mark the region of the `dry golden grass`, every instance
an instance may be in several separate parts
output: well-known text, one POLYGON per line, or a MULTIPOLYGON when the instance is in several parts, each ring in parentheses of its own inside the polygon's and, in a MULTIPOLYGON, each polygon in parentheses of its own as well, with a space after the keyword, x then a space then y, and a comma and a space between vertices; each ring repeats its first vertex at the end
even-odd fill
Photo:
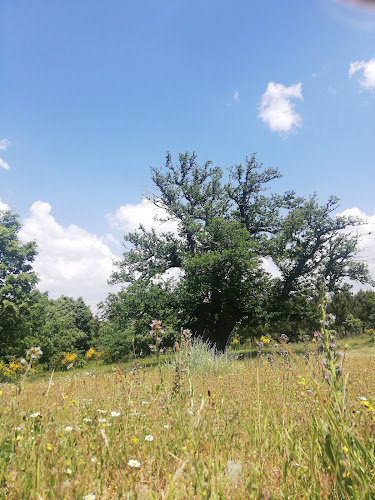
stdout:
POLYGON ((234 361, 224 364, 218 374, 197 370, 191 376, 181 373, 181 386, 172 394, 175 378, 173 367, 163 366, 161 383, 159 370, 142 368, 124 373, 118 369, 109 374, 83 374, 61 378, 56 374, 51 382, 29 382, 19 395, 14 386, 3 384, 0 388, 0 433, 0 499, 27 499, 160 499, 333 498, 344 498, 337 487, 337 477, 348 484, 349 498, 372 498, 371 484, 375 466, 368 457, 374 457, 374 413, 372 408, 375 382, 373 375, 375 362, 373 356, 357 355, 347 360, 345 371, 348 376, 346 400, 345 441, 351 433, 370 453, 364 457, 357 453, 357 444, 348 449, 342 437, 333 435, 335 427, 330 418, 332 407, 329 390, 320 379, 318 364, 312 359, 308 377, 293 360, 288 364, 276 359, 271 366, 266 360, 234 361), (327 434, 332 444, 331 451, 337 458, 339 473, 327 458, 327 434), (360 397, 367 397, 368 406, 364 406, 360 397), (356 467, 364 468, 362 480, 356 467))

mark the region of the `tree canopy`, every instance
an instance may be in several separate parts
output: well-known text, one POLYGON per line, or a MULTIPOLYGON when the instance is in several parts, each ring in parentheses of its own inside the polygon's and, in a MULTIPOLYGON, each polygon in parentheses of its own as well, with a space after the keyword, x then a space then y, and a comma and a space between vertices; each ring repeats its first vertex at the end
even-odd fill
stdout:
POLYGON ((180 154, 176 165, 168 152, 164 168, 150 168, 155 191, 148 194, 148 199, 165 212, 165 220, 175 221, 178 225, 177 235, 170 231, 159 233, 141 226, 139 230, 125 235, 126 249, 110 281, 124 285, 122 295, 132 302, 133 317, 127 320, 133 323, 145 315, 144 303, 133 293, 138 287, 144 298, 168 269, 180 268, 180 281, 169 290, 174 297, 174 318, 176 325, 189 326, 197 333, 215 342, 219 348, 224 348, 233 329, 242 322, 255 325, 292 312, 287 304, 296 294, 304 297, 319 275, 325 275, 330 290, 339 290, 348 278, 363 283, 370 281, 367 266, 358 259, 358 233, 349 229, 362 222, 353 217, 335 216, 338 206, 338 198, 332 197, 321 206, 315 194, 307 200, 291 191, 281 194, 270 192, 270 183, 282 176, 277 169, 263 167, 252 154, 243 164, 230 167, 227 183, 223 177, 223 170, 209 162, 199 165, 195 153, 180 154), (276 278, 265 272, 263 264, 265 258, 272 259, 279 269, 280 277, 276 278))
POLYGON ((27 333, 27 318, 29 314, 29 307, 32 300, 32 293, 37 282, 37 277, 31 267, 36 254, 36 242, 21 243, 19 239, 19 233, 21 229, 17 214, 10 210, 0 212, 0 354, 11 354, 17 351, 19 343, 27 333))

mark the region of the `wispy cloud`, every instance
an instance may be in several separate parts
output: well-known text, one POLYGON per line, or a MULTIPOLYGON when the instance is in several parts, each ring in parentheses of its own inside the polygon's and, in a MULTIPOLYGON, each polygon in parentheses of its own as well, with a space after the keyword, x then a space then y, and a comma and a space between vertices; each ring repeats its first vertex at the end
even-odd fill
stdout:
POLYGON ((233 93, 233 101, 237 103, 237 101, 238 103, 240 99, 239 98, 239 94, 238 90, 235 90, 233 93))
POLYGON ((10 146, 11 142, 7 139, 3 138, 5 139, 0 140, 0 150, 5 150, 10 146))
POLYGON ((5 170, 9 170, 10 168, 9 164, 4 160, 1 157, 0 160, 0 168, 3 168, 5 170))
POLYGON ((349 73, 349 77, 353 76, 353 75, 359 71, 363 71, 363 77, 360 81, 360 84, 363 88, 371 90, 371 89, 375 89, 375 57, 367 61, 356 61, 350 64, 349 73))
MULTIPOLYGON (((9 146, 11 144, 9 140, 4 138, 0 140, 0 150, 5 151, 9 146)), ((10 168, 9 164, 4 160, 0 157, 0 168, 4 169, 5 170, 9 170, 10 168)))
POLYGON ((274 82, 269 82, 266 92, 263 94, 259 109, 259 116, 270 128, 273 132, 289 132, 295 127, 301 126, 301 117, 294 109, 294 105, 291 101, 292 98, 296 99, 303 100, 302 89, 302 83, 294 84, 288 87, 274 82))

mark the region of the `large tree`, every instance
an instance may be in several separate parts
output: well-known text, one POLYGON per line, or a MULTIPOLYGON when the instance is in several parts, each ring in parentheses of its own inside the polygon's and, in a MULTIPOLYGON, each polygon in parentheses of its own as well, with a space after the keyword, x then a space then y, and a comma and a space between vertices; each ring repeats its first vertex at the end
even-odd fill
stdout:
POLYGON ((279 194, 268 192, 270 182, 281 177, 277 169, 265 168, 257 162, 255 155, 250 156, 243 165, 237 165, 229 169, 229 181, 223 183, 223 171, 209 162, 199 166, 195 154, 180 154, 178 163, 174 165, 168 152, 164 169, 150 168, 155 189, 148 197, 156 206, 165 210, 165 219, 178 222, 178 233, 148 231, 142 226, 136 231, 125 236, 125 241, 129 244, 111 282, 123 284, 125 295, 127 286, 142 280, 142 289, 153 286, 154 281, 170 268, 180 268, 182 272, 179 290, 181 300, 176 310, 182 321, 190 322, 196 333, 205 335, 223 348, 235 325, 245 319, 254 323, 263 321, 270 306, 276 310, 280 303, 277 318, 294 310, 287 304, 297 296, 302 297, 313 284, 318 274, 325 274, 330 290, 338 290, 346 278, 363 282, 369 281, 367 266, 357 260, 358 248, 358 235, 349 231, 350 227, 359 223, 358 219, 333 216, 339 205, 336 198, 330 198, 326 204, 320 206, 315 195, 308 200, 296 196, 294 192, 279 194), (271 279, 262 269, 261 258, 271 258, 280 267, 281 279, 271 279))
POLYGON ((20 348, 20 342, 28 332, 27 329, 30 304, 33 302, 33 291, 37 282, 37 277, 32 268, 32 263, 36 254, 36 242, 21 243, 19 239, 19 233, 21 229, 17 214, 12 211, 0 211, 0 357, 17 354, 20 348))

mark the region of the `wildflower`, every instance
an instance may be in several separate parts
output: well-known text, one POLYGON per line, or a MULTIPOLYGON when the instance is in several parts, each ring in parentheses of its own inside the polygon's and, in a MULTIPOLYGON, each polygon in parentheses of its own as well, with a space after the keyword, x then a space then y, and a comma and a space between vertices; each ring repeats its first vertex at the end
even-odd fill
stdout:
POLYGON ((260 339, 260 340, 263 344, 267 344, 270 343, 270 339, 265 337, 265 336, 262 335, 260 339))
POLYGON ((88 494, 83 496, 83 500, 94 500, 96 499, 96 495, 92 494, 88 494))
POLYGON ((67 426, 63 429, 68 433, 69 433, 73 431, 73 427, 71 426, 67 426))
POLYGON ((345 446, 342 447, 344 448, 342 448, 344 452, 344 453, 348 453, 349 449, 345 446))
POLYGON ((140 461, 139 461, 135 459, 132 459, 128 461, 128 465, 131 467, 136 468, 140 468, 141 464, 140 461))
POLYGON ((319 332, 318 331, 314 331, 313 334, 313 335, 316 339, 319 335, 319 332))
POLYGON ((98 463, 98 458, 95 456, 91 458, 91 462, 94 463, 98 463))
POLYGON ((69 468, 65 469, 64 471, 67 475, 71 475, 72 474, 72 470, 69 468))
POLYGON ((48 443, 46 444, 46 448, 48 451, 52 451, 53 447, 54 446, 50 443, 48 443))
POLYGON ((113 411, 109 414, 113 417, 118 417, 122 414, 119 412, 113 411))
POLYGON ((336 320, 336 316, 333 314, 331 313, 330 312, 329 317, 332 321, 335 321, 336 320))
POLYGON ((165 424, 163 427, 166 429, 170 429, 171 426, 169 424, 165 424))
POLYGON ((306 384, 305 378, 304 378, 300 376, 298 376, 299 380, 298 383, 303 386, 307 385, 306 384))
POLYGON ((90 418, 84 418, 83 421, 88 423, 92 422, 92 419, 90 418))
POLYGON ((134 435, 131 439, 132 442, 136 444, 138 441, 138 440, 134 435))
POLYGON ((17 441, 19 441, 25 438, 21 435, 18 435, 16 438, 17 441))
POLYGON ((362 400, 364 401, 361 401, 361 404, 367 408, 368 410, 372 411, 374 409, 372 405, 366 400, 367 401, 362 400))
POLYGON ((146 435, 145 438, 145 440, 150 442, 153 441, 154 437, 151 435, 146 435))
POLYGON ((357 399, 360 399, 362 401, 368 401, 366 397, 362 396, 357 399))
POLYGON ((107 422, 106 421, 105 417, 104 419, 100 419, 99 417, 98 422, 103 423, 107 422))
POLYGON ((143 402, 140 404, 146 405, 150 403, 147 401, 141 401, 143 402))
POLYGON ((96 411, 99 413, 107 413, 107 410, 103 410, 99 409, 96 411))
POLYGON ((31 414, 30 413, 30 418, 36 418, 41 417, 41 416, 40 412, 36 412, 31 414))

